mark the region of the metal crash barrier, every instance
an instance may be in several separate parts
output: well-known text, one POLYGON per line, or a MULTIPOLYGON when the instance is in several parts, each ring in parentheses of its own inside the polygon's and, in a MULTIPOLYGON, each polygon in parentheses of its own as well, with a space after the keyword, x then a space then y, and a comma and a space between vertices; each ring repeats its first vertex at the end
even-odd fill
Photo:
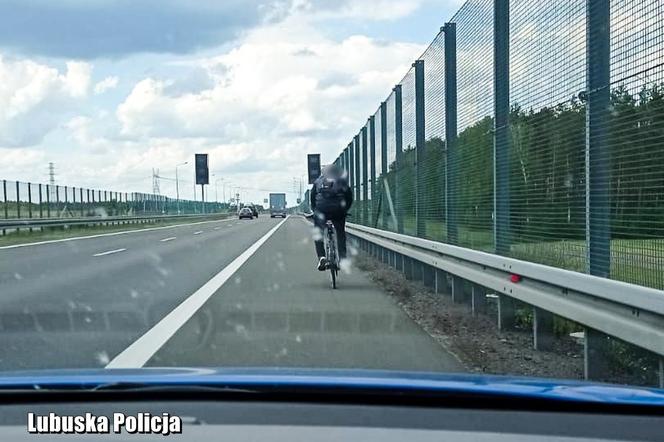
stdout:
POLYGON ((469 303, 475 311, 485 302, 487 293, 495 293, 498 298, 498 327, 505 327, 514 313, 508 301, 517 300, 533 307, 533 339, 535 348, 542 350, 550 349, 553 339, 553 315, 568 319, 585 327, 584 346, 584 372, 586 380, 601 378, 606 367, 603 354, 607 336, 612 336, 659 356, 658 376, 660 388, 664 385, 664 291, 491 254, 415 237, 348 223, 347 233, 357 240, 361 249, 416 280, 428 281, 437 292, 449 292, 454 302, 469 303))

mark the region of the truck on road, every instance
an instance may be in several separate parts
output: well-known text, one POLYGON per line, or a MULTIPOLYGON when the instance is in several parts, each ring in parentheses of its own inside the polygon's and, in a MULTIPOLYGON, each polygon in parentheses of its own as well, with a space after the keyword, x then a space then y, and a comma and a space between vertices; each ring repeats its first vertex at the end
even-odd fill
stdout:
POLYGON ((286 193, 269 193, 269 199, 270 217, 273 218, 277 216, 286 217, 286 193))

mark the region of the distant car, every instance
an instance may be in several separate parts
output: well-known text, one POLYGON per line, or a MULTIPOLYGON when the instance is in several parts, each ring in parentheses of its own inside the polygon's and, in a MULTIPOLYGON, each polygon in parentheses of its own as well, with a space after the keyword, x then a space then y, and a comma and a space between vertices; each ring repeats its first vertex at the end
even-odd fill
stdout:
POLYGON ((254 215, 252 209, 248 207, 243 207, 238 213, 239 220, 240 219, 246 218, 250 219, 253 219, 254 215))

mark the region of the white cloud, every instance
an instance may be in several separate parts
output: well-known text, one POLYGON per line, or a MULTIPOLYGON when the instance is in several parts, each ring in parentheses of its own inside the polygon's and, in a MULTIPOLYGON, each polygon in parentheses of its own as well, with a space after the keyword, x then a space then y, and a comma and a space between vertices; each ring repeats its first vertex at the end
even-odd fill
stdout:
MULTIPOLYGON (((24 181, 35 180, 39 176, 35 174, 35 164, 46 164, 45 154, 42 150, 29 148, 23 149, 4 148, 0 147, 0 155, 2 166, 2 179, 14 179, 24 181)), ((45 168, 42 176, 46 176, 45 168)))
POLYGON ((250 35, 241 45, 220 56, 196 61, 192 69, 204 68, 212 80, 212 85, 196 92, 173 93, 179 81, 147 78, 137 83, 116 112, 123 138, 131 141, 140 152, 142 145, 148 145, 151 155, 142 156, 132 153, 118 155, 122 162, 143 161, 143 171, 148 167, 172 168, 176 162, 190 160, 195 152, 209 152, 211 169, 238 183, 252 183, 254 187, 292 189, 291 177, 301 175, 306 152, 321 152, 325 162, 333 159, 371 114, 375 112, 380 102, 423 48, 419 45, 399 43, 385 44, 363 36, 352 36, 340 42, 325 39, 313 33, 306 48, 290 32, 279 36, 272 29, 266 28, 250 35))
POLYGON ((116 112, 125 136, 144 137, 154 136, 217 137, 237 142, 261 139, 267 136, 276 137, 294 136, 313 131, 330 131, 337 136, 349 135, 354 128, 346 126, 347 118, 360 122, 375 110, 382 95, 389 91, 421 49, 420 45, 400 43, 382 43, 363 36, 352 36, 338 43, 318 36, 314 30, 300 24, 300 29, 289 29, 289 33, 280 33, 272 27, 264 28, 249 35, 243 44, 220 56, 196 61, 197 65, 206 69, 213 82, 212 86, 194 93, 169 94, 169 87, 177 80, 162 80, 147 78, 138 83, 116 112), (304 47, 299 36, 302 32, 314 37, 304 47))
POLYGON ((113 89, 117 86, 119 82, 119 78, 116 76, 109 76, 95 84, 94 89, 94 94, 102 94, 107 91, 113 89))
MULTIPOLYGON (((210 153, 211 169, 227 179, 264 188, 292 188, 291 177, 301 175, 306 152, 321 152, 325 161, 332 160, 378 106, 424 47, 417 44, 377 41, 362 35, 350 36, 340 41, 324 37, 311 22, 291 17, 284 23, 265 26, 246 35, 237 46, 219 55, 178 63, 180 76, 173 78, 160 78, 156 75, 139 80, 111 116, 73 119, 68 126, 73 140, 98 157, 96 161, 109 157, 105 172, 96 171, 96 177, 126 176, 125 181, 140 179, 135 175, 139 169, 144 178, 153 166, 172 178, 174 164, 192 159, 194 152, 210 153)), ((161 186, 168 190, 169 181, 164 181, 161 186)))
POLYGON ((37 144, 45 135, 59 124, 63 115, 79 104, 81 99, 87 96, 90 82, 91 65, 81 62, 66 62, 66 72, 60 72, 57 68, 25 59, 7 59, 0 56, 0 144, 9 147, 23 146, 37 144))
POLYGON ((345 3, 340 12, 344 17, 360 18, 372 20, 397 20, 410 14, 420 7, 423 2, 422 0, 387 0, 357 1, 353 0, 345 3))
MULTIPOLYGON (((189 161, 190 165, 180 168, 181 194, 186 198, 193 196, 192 167, 193 153, 208 152, 212 172, 237 185, 288 192, 292 190, 292 178, 301 176, 306 167, 305 153, 322 152, 324 161, 332 160, 366 121, 424 48, 419 44, 380 41, 361 35, 351 35, 339 40, 326 36, 318 27, 320 10, 313 14, 296 13, 281 21, 265 25, 248 33, 232 48, 225 47, 219 54, 185 60, 181 58, 162 69, 144 69, 144 77, 137 80, 122 102, 109 105, 105 100, 112 97, 91 98, 92 107, 78 108, 74 106, 91 90, 98 95, 118 85, 118 77, 108 77, 90 86, 91 66, 84 64, 69 64, 65 73, 45 65, 43 90, 36 86, 26 89, 35 95, 21 107, 14 106, 21 115, 34 108, 53 109, 46 96, 67 97, 68 105, 60 108, 65 112, 50 112, 59 117, 47 128, 61 127, 62 143, 68 147, 51 153, 43 160, 67 165, 76 154, 75 167, 60 169, 60 181, 73 185, 128 191, 151 191, 151 168, 159 168, 162 176, 174 178, 174 164, 189 161)), ((348 3, 337 13, 356 16, 369 12, 348 3)), ((162 179, 162 192, 174 196, 174 182, 162 179)), ((396 2, 385 2, 385 8, 406 8, 396 2)), ((408 9, 392 10, 389 14, 406 14, 408 9)), ((131 76, 123 74, 123 84, 130 81, 131 76)), ((249 199, 262 200, 256 193, 249 199)))

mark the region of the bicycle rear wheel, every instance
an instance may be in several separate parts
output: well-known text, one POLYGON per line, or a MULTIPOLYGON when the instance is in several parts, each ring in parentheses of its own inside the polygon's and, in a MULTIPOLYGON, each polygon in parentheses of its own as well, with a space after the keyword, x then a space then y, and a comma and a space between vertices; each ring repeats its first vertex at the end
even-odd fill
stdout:
POLYGON ((336 281, 337 271, 335 267, 333 265, 330 269, 332 285, 332 288, 335 289, 337 288, 336 281))

